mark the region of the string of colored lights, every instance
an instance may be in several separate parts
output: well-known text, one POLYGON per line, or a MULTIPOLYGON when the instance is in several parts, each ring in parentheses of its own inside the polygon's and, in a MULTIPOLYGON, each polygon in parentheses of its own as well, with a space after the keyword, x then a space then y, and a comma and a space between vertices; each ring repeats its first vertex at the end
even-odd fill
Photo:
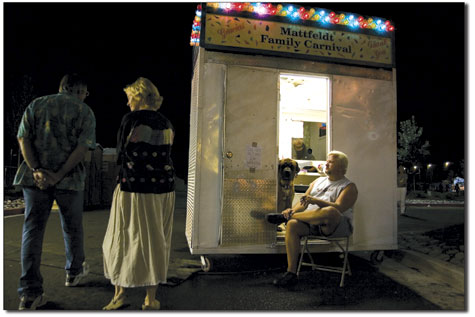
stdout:
POLYGON ((200 37, 201 23, 201 18, 202 6, 198 4, 195 17, 193 22, 190 43, 191 46, 199 46, 200 37))
MULTIPOLYGON (((383 20, 380 18, 365 18, 362 16, 349 13, 342 13, 338 14, 332 11, 324 9, 308 9, 290 4, 285 5, 269 3, 243 3, 239 2, 227 3, 221 2, 219 3, 208 3, 207 6, 227 12, 239 12, 243 11, 255 13, 262 17, 269 16, 278 16, 287 17, 294 21, 304 20, 307 21, 315 21, 322 25, 331 24, 347 26, 353 30, 362 29, 367 29, 382 32, 391 32, 395 29, 389 20, 383 20)), ((195 18, 193 22, 190 45, 195 46, 199 46, 199 41, 201 25, 201 16, 202 6, 198 5, 195 18)))

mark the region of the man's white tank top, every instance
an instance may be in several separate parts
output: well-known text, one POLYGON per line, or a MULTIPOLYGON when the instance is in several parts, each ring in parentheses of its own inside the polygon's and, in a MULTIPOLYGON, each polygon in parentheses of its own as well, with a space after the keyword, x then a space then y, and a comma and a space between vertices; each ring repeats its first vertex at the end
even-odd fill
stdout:
MULTIPOLYGON (((319 177, 312 183, 313 187, 310 193, 310 195, 319 199, 331 202, 335 202, 339 196, 342 190, 353 182, 345 177, 339 180, 335 181, 331 181, 326 177, 319 177)), ((352 208, 350 208, 341 213, 349 219, 353 226, 353 217, 352 208)), ((320 208, 318 205, 314 204, 313 205, 309 205, 308 210, 315 210, 320 208)))

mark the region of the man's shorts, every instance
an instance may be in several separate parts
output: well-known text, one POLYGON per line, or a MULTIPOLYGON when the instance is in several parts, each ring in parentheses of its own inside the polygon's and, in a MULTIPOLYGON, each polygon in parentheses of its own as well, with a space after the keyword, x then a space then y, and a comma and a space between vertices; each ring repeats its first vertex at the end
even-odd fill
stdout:
POLYGON ((322 225, 313 225, 307 224, 309 227, 310 233, 308 234, 312 235, 323 236, 331 238, 337 238, 350 236, 353 232, 353 227, 348 217, 343 216, 339 224, 335 229, 330 235, 325 235, 322 230, 322 225))

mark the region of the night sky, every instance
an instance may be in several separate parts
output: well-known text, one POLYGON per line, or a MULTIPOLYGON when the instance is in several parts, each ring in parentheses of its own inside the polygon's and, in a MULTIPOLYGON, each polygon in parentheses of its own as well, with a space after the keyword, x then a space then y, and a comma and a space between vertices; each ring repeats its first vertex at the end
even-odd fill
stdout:
MULTIPOLYGON (((146 77, 154 82, 165 99, 161 111, 171 120, 177 131, 174 149, 174 159, 178 175, 182 177, 187 169, 192 58, 192 49, 189 45, 191 27, 195 14, 197 3, 4 3, 4 108, 11 107, 11 92, 18 88, 24 75, 31 76, 37 96, 56 93, 62 76, 69 71, 84 73, 88 78, 88 89, 91 95, 85 100, 95 113, 97 122, 97 142, 104 147, 115 147, 116 135, 122 116, 128 112, 127 101, 123 88, 141 76, 146 77)), ((425 129, 422 138, 430 142, 431 159, 436 165, 446 161, 458 162, 465 157, 465 68, 466 59, 465 6, 461 3, 341 3, 300 4, 309 7, 327 8, 337 12, 350 12, 368 16, 376 16, 391 20, 396 28, 396 54, 398 122, 415 116, 417 124, 425 129)), ((5 150, 9 147, 10 140, 5 139, 5 150)))

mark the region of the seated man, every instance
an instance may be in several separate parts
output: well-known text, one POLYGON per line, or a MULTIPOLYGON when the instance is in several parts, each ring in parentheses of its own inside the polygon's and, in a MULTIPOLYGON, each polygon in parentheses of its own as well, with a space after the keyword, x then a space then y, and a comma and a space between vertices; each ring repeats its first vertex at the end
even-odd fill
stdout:
POLYGON ((352 216, 352 208, 357 198, 358 192, 355 184, 345 177, 348 164, 348 158, 343 152, 333 151, 328 154, 325 169, 326 177, 320 177, 310 184, 309 188, 299 202, 292 207, 278 213, 266 215, 267 222, 276 224, 287 222, 285 239, 288 267, 283 276, 273 281, 276 286, 289 286, 294 285, 299 281, 296 274, 300 250, 300 237, 308 235, 321 235, 331 237, 345 237, 351 235, 353 231, 352 216))

